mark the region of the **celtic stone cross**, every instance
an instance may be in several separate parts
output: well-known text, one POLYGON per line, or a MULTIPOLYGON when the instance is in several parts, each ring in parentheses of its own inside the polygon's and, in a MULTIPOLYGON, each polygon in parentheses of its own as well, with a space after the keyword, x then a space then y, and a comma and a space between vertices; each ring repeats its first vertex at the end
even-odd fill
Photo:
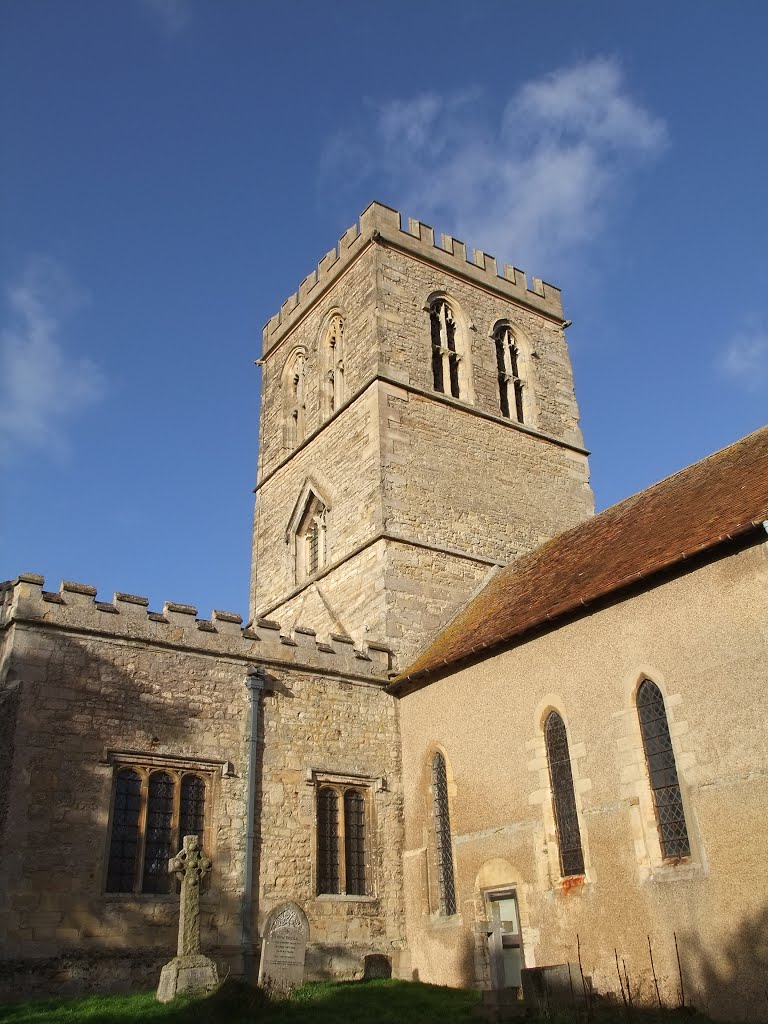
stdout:
POLYGON ((194 956, 201 952, 200 935, 200 883, 211 867, 211 861, 202 852, 197 834, 183 837, 183 849, 169 860, 169 872, 174 873, 181 882, 181 891, 177 956, 181 957, 194 956))

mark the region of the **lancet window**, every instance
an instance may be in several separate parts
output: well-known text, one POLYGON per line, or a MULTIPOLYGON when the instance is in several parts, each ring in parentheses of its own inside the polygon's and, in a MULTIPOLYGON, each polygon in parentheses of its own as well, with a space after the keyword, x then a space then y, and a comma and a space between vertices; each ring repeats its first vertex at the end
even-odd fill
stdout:
POLYGON ((524 383, 520 375, 520 352, 513 332, 508 324, 502 323, 497 325, 493 333, 496 355, 500 407, 501 415, 521 423, 525 422, 524 407, 524 383))
POLYGON ((434 390, 448 394, 455 398, 467 397, 461 394, 460 363, 461 358, 456 317, 452 308, 445 298, 435 298, 429 307, 432 351, 432 369, 434 390))
POLYGON ((305 379, 305 371, 306 357, 303 350, 297 349, 288 360, 283 375, 284 414, 286 446, 291 449, 295 448, 304 440, 306 428, 305 420, 306 414, 305 379))
POLYGON ((296 551, 296 572, 297 580, 309 578, 321 570, 327 562, 326 528, 327 522, 327 508, 317 495, 310 491, 304 511, 297 528, 295 537, 296 551))
POLYGON ((662 852, 664 859, 675 859, 690 855, 690 845, 674 754, 663 696, 658 686, 651 679, 644 679, 638 689, 636 701, 650 784, 652 790, 662 852))
POLYGON ((200 774, 171 769, 152 770, 138 766, 134 768, 123 768, 116 772, 106 890, 115 893, 170 893, 174 881, 168 870, 168 860, 181 846, 184 835, 197 834, 202 844, 204 840, 207 782, 200 774))
POLYGON ((547 715, 544 730, 561 872, 564 877, 584 874, 584 862, 566 728, 561 716, 554 710, 547 715))
POLYGON ((435 839, 440 912, 445 915, 452 915, 456 913, 456 898, 454 878, 452 841, 449 806, 446 762, 442 753, 438 751, 434 756, 432 763, 432 780, 435 839))
POLYGON ((329 416, 343 404, 344 398, 344 364, 343 351, 344 321, 341 313, 334 313, 331 318, 326 329, 324 344, 325 378, 323 384, 324 406, 325 415, 329 416))
POLYGON ((317 795, 317 894, 365 895, 369 892, 369 880, 366 817, 366 798, 364 790, 358 786, 322 785, 317 795))

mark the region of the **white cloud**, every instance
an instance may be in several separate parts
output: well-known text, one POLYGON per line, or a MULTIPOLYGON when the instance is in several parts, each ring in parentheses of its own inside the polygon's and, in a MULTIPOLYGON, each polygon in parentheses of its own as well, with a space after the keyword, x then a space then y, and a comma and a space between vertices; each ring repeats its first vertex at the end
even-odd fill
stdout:
POLYGON ((43 449, 56 456, 66 450, 64 429, 67 421, 88 405, 100 399, 105 391, 101 371, 88 359, 71 357, 60 340, 61 321, 83 302, 83 295, 74 286, 61 267, 52 260, 37 259, 30 262, 20 279, 7 287, 5 291, 10 317, 9 324, 0 331, 0 461, 7 462, 26 449, 43 449))
POLYGON ((181 32, 186 26, 189 20, 190 14, 189 0, 142 0, 145 6, 159 21, 163 29, 171 35, 181 32))
POLYGON ((666 141, 666 125, 628 94, 618 61, 599 57, 522 84, 508 99, 501 113, 490 118, 488 101, 477 91, 456 95, 424 94, 375 106, 372 136, 364 140, 349 130, 334 140, 323 161, 324 178, 343 170, 357 182, 382 175, 399 207, 505 260, 513 259, 537 273, 598 235, 611 201, 640 162, 658 153, 666 141), (367 148, 367 159, 349 158, 367 148))
POLYGON ((758 391, 768 386, 768 323, 754 323, 732 337, 725 348, 721 368, 737 383, 752 391, 758 391))

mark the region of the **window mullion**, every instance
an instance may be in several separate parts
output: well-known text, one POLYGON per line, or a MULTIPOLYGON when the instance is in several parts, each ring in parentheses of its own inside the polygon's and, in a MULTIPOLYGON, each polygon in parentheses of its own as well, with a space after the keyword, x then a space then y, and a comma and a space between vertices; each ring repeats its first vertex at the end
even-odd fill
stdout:
POLYGON ((141 892, 144 873, 144 868, 146 837, 148 798, 149 770, 141 769, 142 782, 140 800, 140 808, 138 828, 138 854, 136 858, 134 883, 133 888, 134 893, 141 892))
POLYGON ((338 825, 337 834, 337 838, 339 854, 339 891, 341 895, 346 895, 347 889, 346 838, 345 809, 345 803, 344 796, 346 791, 342 788, 338 788, 337 791, 339 810, 337 820, 338 825))

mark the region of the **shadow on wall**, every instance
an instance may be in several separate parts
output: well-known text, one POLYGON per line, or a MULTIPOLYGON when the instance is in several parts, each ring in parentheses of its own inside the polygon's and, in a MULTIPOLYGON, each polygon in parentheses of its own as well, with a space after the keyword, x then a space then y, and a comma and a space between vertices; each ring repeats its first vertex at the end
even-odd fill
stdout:
POLYGON ((706 948, 702 945, 700 935, 682 932, 678 936, 684 984, 686 988, 686 1001, 705 1013, 722 1020, 737 1020, 768 1021, 768 904, 752 916, 745 919, 731 933, 722 935, 722 943, 717 956, 713 957, 712 950, 717 940, 716 934, 707 936, 706 948))
MULTIPOLYGON (((24 652, 23 662, 11 664, 4 686, 17 694, 13 789, 0 830, 0 851, 8 889, 0 901, 8 927, 0 947, 0 991, 3 999, 88 992, 128 992, 155 987, 161 966, 176 953, 179 904, 178 895, 160 896, 108 894, 104 891, 109 842, 108 825, 114 770, 105 761, 106 750, 228 761, 236 766, 233 779, 218 779, 217 807, 239 805, 244 775, 243 722, 247 707, 245 685, 210 659, 197 659, 197 678, 184 672, 184 661, 172 652, 144 651, 116 644, 107 658, 94 651, 94 644, 69 636, 44 634, 24 652), (220 728, 229 715, 230 728, 220 728)), ((210 853, 215 863, 208 889, 201 897, 202 950, 216 960, 222 976, 241 969, 242 815, 232 808, 229 837, 217 822, 218 841, 210 853)))

